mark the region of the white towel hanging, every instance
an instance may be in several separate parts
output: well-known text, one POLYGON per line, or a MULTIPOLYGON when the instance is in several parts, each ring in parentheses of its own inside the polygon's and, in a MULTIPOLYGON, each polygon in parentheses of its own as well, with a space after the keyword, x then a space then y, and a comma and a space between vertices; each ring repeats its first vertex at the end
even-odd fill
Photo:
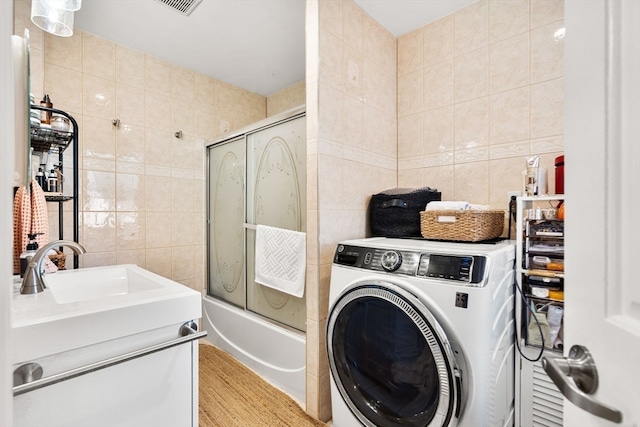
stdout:
POLYGON ((306 264, 306 237, 305 233, 257 224, 256 231, 255 260, 255 282, 300 298, 304 295, 306 264))

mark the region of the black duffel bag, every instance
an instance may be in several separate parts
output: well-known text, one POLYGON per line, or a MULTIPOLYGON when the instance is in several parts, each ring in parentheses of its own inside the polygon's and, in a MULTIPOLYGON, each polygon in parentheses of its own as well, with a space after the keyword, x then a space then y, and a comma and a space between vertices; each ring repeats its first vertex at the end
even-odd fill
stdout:
POLYGON ((425 210, 427 203, 441 200, 441 193, 429 187, 415 188, 397 188, 386 190, 380 193, 372 195, 369 205, 369 217, 372 236, 383 237, 421 237, 420 222, 420 212, 425 210))

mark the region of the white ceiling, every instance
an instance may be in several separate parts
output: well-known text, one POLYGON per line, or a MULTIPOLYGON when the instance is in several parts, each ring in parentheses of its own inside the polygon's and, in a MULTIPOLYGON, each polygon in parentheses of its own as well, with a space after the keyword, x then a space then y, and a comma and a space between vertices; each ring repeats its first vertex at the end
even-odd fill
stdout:
MULTIPOLYGON (((155 0, 83 0, 82 9, 75 14, 75 27, 200 73, 265 96, 304 79, 305 0, 204 0, 188 17, 155 0)), ((449 14, 478 0, 353 0, 367 13, 396 36, 400 36, 449 14)))

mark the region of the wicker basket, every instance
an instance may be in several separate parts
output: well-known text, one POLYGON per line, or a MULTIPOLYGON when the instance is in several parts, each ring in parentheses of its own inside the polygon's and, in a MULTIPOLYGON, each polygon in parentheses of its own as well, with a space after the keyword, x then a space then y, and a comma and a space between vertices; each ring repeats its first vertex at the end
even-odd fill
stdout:
POLYGON ((436 240, 457 241, 475 242, 492 239, 501 236, 504 226, 505 210, 432 210, 430 211, 423 211, 420 213, 421 225, 421 233, 424 238, 436 240))
POLYGON ((54 249, 56 253, 56 255, 49 255, 49 259, 57 266, 59 270, 65 270, 66 264, 66 254, 60 250, 54 249))

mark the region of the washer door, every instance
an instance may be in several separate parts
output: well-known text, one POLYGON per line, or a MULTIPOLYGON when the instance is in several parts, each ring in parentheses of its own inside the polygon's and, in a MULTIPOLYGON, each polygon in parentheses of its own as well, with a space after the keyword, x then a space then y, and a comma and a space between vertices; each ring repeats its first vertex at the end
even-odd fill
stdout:
POLYGON ((354 285, 343 292, 331 309, 327 326, 327 344, 331 373, 344 400, 356 417, 366 426, 453 426, 457 424, 462 404, 461 375, 456 365, 454 355, 442 328, 427 308, 416 296, 391 283, 379 281, 373 281, 354 285))

